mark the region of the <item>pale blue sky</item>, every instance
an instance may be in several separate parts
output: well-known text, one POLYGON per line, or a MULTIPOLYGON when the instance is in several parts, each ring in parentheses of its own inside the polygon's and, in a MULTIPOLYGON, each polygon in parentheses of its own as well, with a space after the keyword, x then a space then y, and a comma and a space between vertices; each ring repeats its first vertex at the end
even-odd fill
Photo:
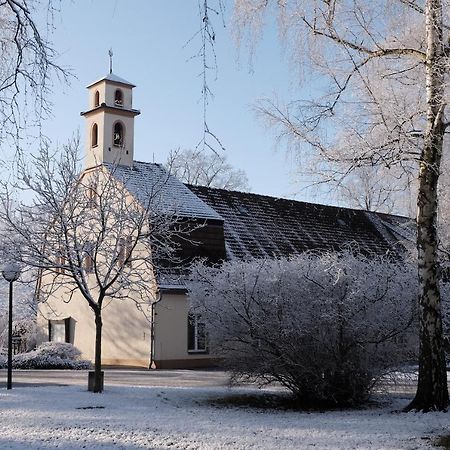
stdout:
MULTIPOLYGON (((202 123, 201 80, 198 76, 201 70, 200 60, 189 60, 198 50, 200 43, 199 39, 184 45, 199 28, 197 0, 77 0, 72 2, 63 1, 60 14, 56 16, 53 41, 61 56, 60 63, 71 66, 76 77, 68 87, 56 83, 54 97, 54 117, 45 127, 46 134, 54 141, 65 142, 78 128, 84 140, 84 119, 78 114, 87 108, 87 94, 86 85, 108 73, 108 49, 112 46, 114 54, 114 73, 137 85, 134 91, 134 107, 141 110, 141 115, 136 118, 135 139, 135 160, 164 162, 170 149, 194 147, 202 137, 202 123)), ((231 37, 229 28, 223 28, 219 17, 216 21, 217 40, 218 78, 214 82, 214 74, 210 73, 210 86, 215 96, 209 107, 208 121, 210 127, 223 141, 230 164, 247 172, 252 192, 292 198, 297 191, 290 173, 293 168, 292 157, 287 156, 284 148, 276 149, 274 138, 255 117, 251 106, 259 98, 275 94, 287 98, 308 95, 308 91, 300 92, 297 85, 289 74, 290 68, 277 42, 275 30, 270 30, 257 49, 251 71, 249 66, 247 53, 241 52, 240 57, 231 37)), ((295 198, 311 200, 303 191, 295 198)))

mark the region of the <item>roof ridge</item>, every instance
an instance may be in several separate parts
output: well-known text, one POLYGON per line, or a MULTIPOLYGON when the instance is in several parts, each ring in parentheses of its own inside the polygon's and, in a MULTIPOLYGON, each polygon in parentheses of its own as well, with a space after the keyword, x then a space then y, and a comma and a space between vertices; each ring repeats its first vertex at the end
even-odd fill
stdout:
POLYGON ((151 165, 155 165, 160 167, 164 167, 164 164, 160 163, 144 161, 137 160, 133 160, 133 163, 138 163, 151 165))
POLYGON ((396 214, 383 213, 374 211, 370 211, 362 209, 355 208, 351 208, 343 206, 331 205, 323 203, 317 203, 309 202, 302 200, 292 199, 281 197, 277 197, 265 194, 261 194, 257 193, 233 190, 226 189, 199 185, 195 185, 188 183, 184 183, 190 190, 191 186, 194 190, 198 188, 204 190, 218 191, 227 193, 258 197, 263 198, 267 198, 278 201, 282 201, 293 202, 297 204, 302 204, 306 205, 323 207, 337 209, 335 210, 351 211, 369 213, 375 214, 379 216, 383 215, 391 217, 396 217, 406 219, 410 219, 409 217, 396 214))

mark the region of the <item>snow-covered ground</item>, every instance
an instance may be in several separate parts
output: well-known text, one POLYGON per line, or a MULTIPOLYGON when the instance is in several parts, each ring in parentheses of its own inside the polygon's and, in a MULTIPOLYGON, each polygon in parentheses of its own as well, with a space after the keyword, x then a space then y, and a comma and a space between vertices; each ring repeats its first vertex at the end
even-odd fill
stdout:
POLYGON ((450 431, 450 415, 443 413, 402 413, 395 411, 408 403, 405 399, 358 411, 306 412, 253 409, 238 407, 215 406, 208 400, 240 392, 254 392, 247 388, 230 389, 221 387, 199 388, 172 388, 108 386, 103 394, 88 393, 80 386, 46 386, 42 387, 17 387, 11 391, 1 390, 0 395, 0 449, 47 449, 51 448, 74 449, 107 449, 111 448, 138 449, 275 449, 281 450, 311 448, 324 449, 414 449, 431 447, 431 438, 450 431))

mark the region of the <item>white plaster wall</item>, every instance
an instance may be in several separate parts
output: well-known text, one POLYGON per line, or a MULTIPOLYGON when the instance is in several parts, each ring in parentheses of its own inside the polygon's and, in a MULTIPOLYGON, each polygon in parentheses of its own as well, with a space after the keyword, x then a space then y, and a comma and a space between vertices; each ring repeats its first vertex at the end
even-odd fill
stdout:
POLYGON ((105 99, 105 103, 109 106, 115 106, 114 99, 115 101, 115 91, 118 89, 122 91, 123 99, 123 108, 132 109, 132 88, 128 87, 118 84, 107 82, 109 83, 104 83, 105 87, 105 99))
MULTIPOLYGON (((106 300, 102 315, 103 315, 102 364, 127 365, 148 367, 150 359, 150 304, 140 304, 142 311, 138 309, 135 302, 131 299, 123 300, 106 300)), ((80 293, 76 293, 68 303, 63 302, 69 297, 60 292, 60 296, 56 293, 52 298, 38 306, 38 336, 39 342, 48 341, 48 320, 56 320, 68 317, 72 318, 71 341, 82 353, 82 357, 93 361, 95 344, 95 330, 94 313, 80 293)))
POLYGON ((105 102, 105 83, 99 83, 94 86, 88 89, 90 90, 88 90, 89 102, 88 100, 89 109, 92 109, 100 105, 104 102, 105 102), (99 94, 99 103, 97 106, 95 103, 95 94, 98 90, 99 94))
POLYGON ((132 109, 132 88, 123 85, 108 81, 102 81, 89 88, 88 92, 89 99, 88 104, 90 109, 96 108, 95 101, 95 92, 98 91, 99 93, 99 105, 105 103, 109 106, 115 106, 115 93, 117 89, 121 90, 123 95, 123 108, 132 109))
POLYGON ((122 114, 115 114, 108 111, 100 110, 90 114, 86 118, 86 168, 93 167, 104 162, 132 166, 134 153, 134 117, 130 117, 122 114), (125 130, 124 143, 124 147, 118 147, 113 145, 113 130, 114 124, 118 121, 122 122, 125 130), (91 146, 92 140, 91 135, 94 122, 98 124, 98 144, 95 148, 91 146))
POLYGON ((103 81, 89 88, 88 93, 89 110, 95 109, 95 93, 99 91, 99 105, 105 102, 107 106, 114 106, 115 93, 116 89, 121 89, 123 96, 123 108, 117 108, 113 111, 100 109, 85 116, 86 122, 86 168, 93 167, 104 162, 132 166, 134 154, 134 116, 126 112, 127 109, 132 109, 132 88, 111 82, 103 81), (117 147, 113 145, 113 130, 114 124, 118 121, 122 122, 125 130, 124 141, 124 147, 117 147), (95 122, 98 126, 98 145, 92 148, 92 127, 95 122))
POLYGON ((154 359, 168 361, 173 360, 180 361, 206 359, 210 359, 211 355, 207 353, 188 353, 188 319, 189 303, 186 295, 182 294, 162 294, 162 299, 156 304, 155 309, 156 314, 155 319, 155 332, 154 359))
POLYGON ((132 166, 133 162, 134 136, 134 117, 130 117, 123 115, 115 114, 111 112, 102 112, 104 115, 103 142, 104 153, 103 157, 103 161, 113 163, 132 166), (118 147, 113 145, 113 130, 114 124, 118 121, 122 122, 125 129, 124 140, 124 147, 118 147))
POLYGON ((90 115, 87 117, 85 117, 86 135, 85 151, 86 155, 86 168, 93 167, 99 164, 103 161, 103 157, 104 139, 105 138, 103 130, 105 126, 104 121, 105 117, 102 112, 98 112, 98 113, 90 115), (98 127, 98 144, 96 147, 92 147, 92 128, 94 123, 96 123, 98 127))

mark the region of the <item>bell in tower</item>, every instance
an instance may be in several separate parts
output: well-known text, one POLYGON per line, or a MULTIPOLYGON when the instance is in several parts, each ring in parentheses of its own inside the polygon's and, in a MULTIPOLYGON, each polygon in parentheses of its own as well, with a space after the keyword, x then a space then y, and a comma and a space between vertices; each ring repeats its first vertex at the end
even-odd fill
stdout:
POLYGON ((86 168, 91 168, 103 163, 109 163, 129 166, 133 166, 134 142, 134 117, 140 114, 140 110, 132 109, 132 89, 136 86, 111 72, 106 76, 96 81, 88 86, 89 96, 89 110, 80 114, 86 118, 87 143, 86 148, 86 168))

